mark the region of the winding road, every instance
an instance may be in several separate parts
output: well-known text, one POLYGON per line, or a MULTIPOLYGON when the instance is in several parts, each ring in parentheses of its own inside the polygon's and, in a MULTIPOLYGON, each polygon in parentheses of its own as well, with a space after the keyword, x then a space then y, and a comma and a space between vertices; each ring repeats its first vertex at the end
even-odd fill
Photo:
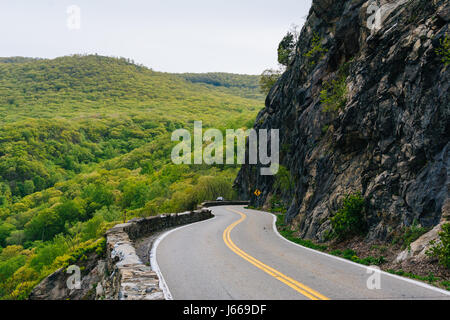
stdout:
POLYGON ((283 300, 388 299, 450 299, 450 292, 433 287, 426 284, 375 270, 352 262, 293 244, 279 235, 274 226, 275 216, 266 212, 245 209, 241 206, 212 207, 215 217, 209 220, 186 226, 165 233, 154 244, 151 255, 153 268, 160 276, 166 298, 180 300, 283 300))

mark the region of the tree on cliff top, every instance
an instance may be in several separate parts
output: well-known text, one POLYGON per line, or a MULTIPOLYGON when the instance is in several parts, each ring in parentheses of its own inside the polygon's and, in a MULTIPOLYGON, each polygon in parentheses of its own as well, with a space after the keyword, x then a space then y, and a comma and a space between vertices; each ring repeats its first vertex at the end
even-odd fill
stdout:
POLYGON ((299 37, 298 26, 292 24, 291 28, 284 37, 279 44, 278 49, 278 63, 286 67, 289 65, 295 55, 295 49, 297 45, 298 39, 299 37))

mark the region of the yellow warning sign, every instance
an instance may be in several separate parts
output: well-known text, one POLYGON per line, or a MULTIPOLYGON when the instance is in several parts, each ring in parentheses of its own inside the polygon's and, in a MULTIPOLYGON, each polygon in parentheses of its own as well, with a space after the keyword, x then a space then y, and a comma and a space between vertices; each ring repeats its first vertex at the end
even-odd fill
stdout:
POLYGON ((254 193, 258 198, 262 193, 261 191, 257 189, 254 193))

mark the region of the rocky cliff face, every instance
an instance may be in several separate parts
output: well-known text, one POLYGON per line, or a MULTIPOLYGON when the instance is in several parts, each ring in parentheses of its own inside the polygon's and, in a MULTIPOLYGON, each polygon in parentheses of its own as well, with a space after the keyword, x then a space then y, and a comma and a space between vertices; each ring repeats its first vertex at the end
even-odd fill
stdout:
POLYGON ((255 129, 280 129, 280 164, 289 170, 295 184, 288 190, 276 191, 275 177, 260 176, 259 171, 249 165, 243 166, 235 182, 242 195, 258 206, 267 205, 274 193, 279 193, 288 208, 286 218, 302 237, 323 241, 326 230, 330 229, 329 217, 339 208, 342 198, 348 193, 361 192, 366 200, 366 217, 369 227, 368 239, 388 240, 403 226, 411 225, 415 219, 423 226, 432 227, 440 223, 443 205, 448 202, 450 158, 450 131, 449 70, 436 50, 441 47, 447 33, 449 37, 450 3, 445 0, 399 0, 395 1, 333 0, 314 0, 308 19, 303 28, 293 61, 268 95, 265 107, 257 117, 255 129), (325 113, 324 89, 331 92, 342 84, 345 88, 329 99, 332 107, 325 113), (252 194, 258 188, 262 194, 259 198, 252 194), (374 14, 373 4, 381 9, 374 14))

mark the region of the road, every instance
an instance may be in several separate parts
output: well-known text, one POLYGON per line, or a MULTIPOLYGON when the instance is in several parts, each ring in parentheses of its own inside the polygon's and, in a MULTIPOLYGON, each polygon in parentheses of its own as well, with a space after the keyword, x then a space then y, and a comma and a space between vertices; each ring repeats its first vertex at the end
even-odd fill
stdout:
POLYGON ((274 216, 269 213, 246 209, 242 206, 212 207, 215 218, 169 231, 157 240, 152 251, 152 265, 162 278, 162 284, 167 297, 178 300, 291 300, 380 299, 450 299, 450 292, 432 287, 423 283, 385 273, 375 273, 373 269, 342 259, 293 244, 280 236, 274 229, 274 216))

